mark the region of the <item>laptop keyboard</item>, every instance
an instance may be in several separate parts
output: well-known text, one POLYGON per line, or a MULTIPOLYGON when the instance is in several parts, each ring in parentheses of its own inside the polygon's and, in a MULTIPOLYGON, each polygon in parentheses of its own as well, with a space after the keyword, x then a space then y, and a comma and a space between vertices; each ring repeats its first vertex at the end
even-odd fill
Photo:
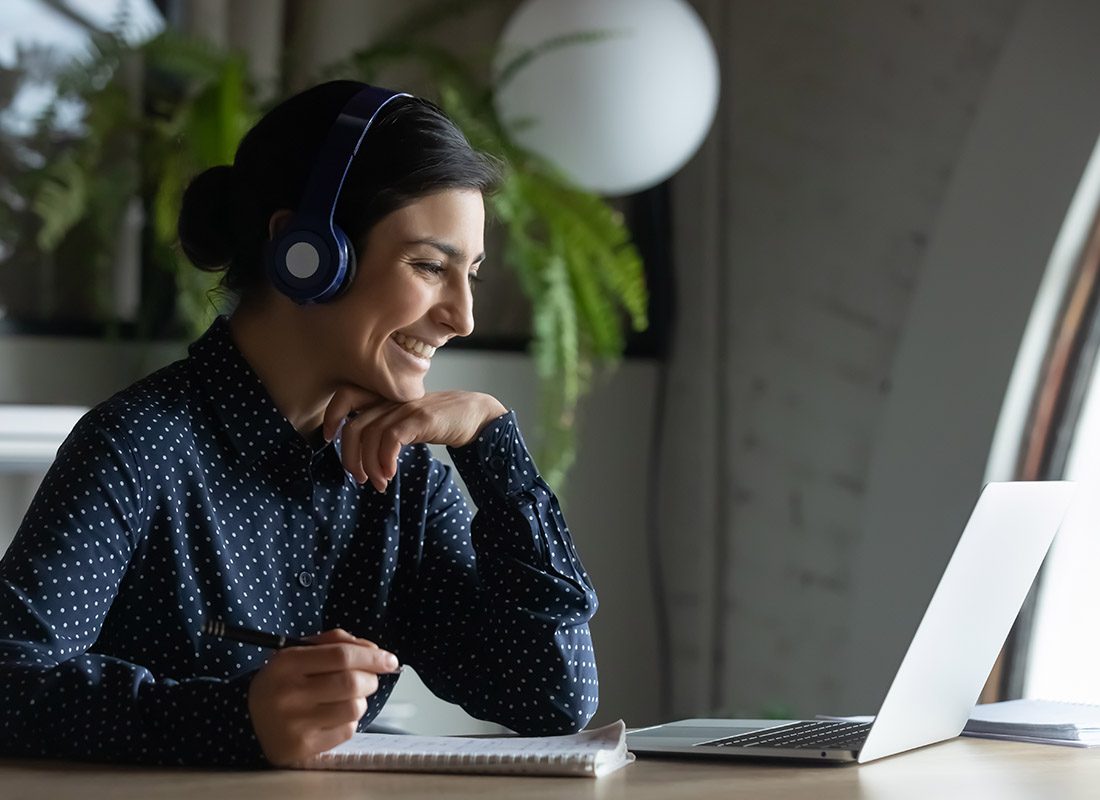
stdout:
POLYGON ((823 721, 804 721, 778 727, 700 743, 695 746, 725 747, 729 746, 746 747, 764 746, 791 749, 815 749, 860 750, 872 723, 823 721))

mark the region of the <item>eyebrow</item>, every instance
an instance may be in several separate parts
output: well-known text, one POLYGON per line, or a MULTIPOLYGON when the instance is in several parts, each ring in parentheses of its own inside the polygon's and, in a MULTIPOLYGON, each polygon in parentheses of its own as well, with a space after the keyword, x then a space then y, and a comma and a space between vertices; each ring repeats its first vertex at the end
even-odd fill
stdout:
MULTIPOLYGON (((465 260, 465 254, 462 250, 447 242, 433 238, 428 237, 410 241, 408 244, 425 245, 434 248, 453 260, 461 261, 465 260)), ((483 262, 486 256, 483 250, 477 257, 473 259, 473 263, 476 264, 483 262)))

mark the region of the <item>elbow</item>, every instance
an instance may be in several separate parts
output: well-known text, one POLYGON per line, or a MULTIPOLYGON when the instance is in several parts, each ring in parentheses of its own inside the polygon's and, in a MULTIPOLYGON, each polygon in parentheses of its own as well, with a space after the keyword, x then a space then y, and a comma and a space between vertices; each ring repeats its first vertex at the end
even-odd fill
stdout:
POLYGON ((549 698, 553 711, 552 718, 558 733, 573 733, 584 729, 596 712, 599 702, 598 677, 594 660, 576 662, 569 682, 549 698))
POLYGON ((585 592, 585 601, 581 610, 581 614, 586 622, 590 620, 595 614, 599 606, 599 602, 596 593, 592 588, 585 592))
POLYGON ((581 587, 568 604, 564 620, 567 625, 574 626, 585 624, 589 622, 595 614, 599 606, 598 598, 594 590, 590 588, 581 587))
POLYGON ((598 707, 598 698, 594 695, 582 697, 578 703, 566 703, 556 704, 550 725, 551 729, 547 735, 560 735, 576 733, 584 729, 593 717, 598 707))

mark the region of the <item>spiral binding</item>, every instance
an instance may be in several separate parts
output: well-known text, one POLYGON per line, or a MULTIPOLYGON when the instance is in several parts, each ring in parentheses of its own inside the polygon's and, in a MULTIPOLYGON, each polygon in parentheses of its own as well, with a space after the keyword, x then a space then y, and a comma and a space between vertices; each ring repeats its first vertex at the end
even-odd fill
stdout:
POLYGON ((592 773, 595 769, 595 754, 529 753, 496 754, 490 753, 459 753, 443 754, 409 751, 407 752, 370 754, 358 753, 327 753, 319 755, 310 765, 331 769, 352 770, 449 772, 463 773, 468 772, 512 774, 535 773, 592 773))

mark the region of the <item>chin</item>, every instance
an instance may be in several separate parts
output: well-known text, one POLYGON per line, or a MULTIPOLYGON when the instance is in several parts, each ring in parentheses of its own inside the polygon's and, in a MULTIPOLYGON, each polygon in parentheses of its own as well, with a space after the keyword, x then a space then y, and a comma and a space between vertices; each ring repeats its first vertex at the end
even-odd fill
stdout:
POLYGON ((391 391, 386 393, 388 398, 393 402, 402 403, 422 398, 427 393, 423 383, 413 386, 396 386, 391 388, 391 391))

